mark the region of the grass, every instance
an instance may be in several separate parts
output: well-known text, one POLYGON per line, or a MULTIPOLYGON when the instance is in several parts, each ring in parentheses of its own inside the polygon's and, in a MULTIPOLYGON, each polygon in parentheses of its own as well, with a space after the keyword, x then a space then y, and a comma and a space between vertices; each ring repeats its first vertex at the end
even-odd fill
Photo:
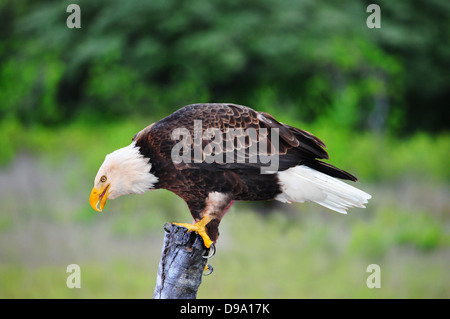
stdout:
MULTIPOLYGON (((351 135, 347 132, 334 133, 325 127, 305 127, 326 141, 333 163, 356 174, 362 180, 358 186, 372 194, 373 198, 365 210, 354 209, 347 215, 336 214, 311 203, 293 206, 276 206, 270 214, 253 211, 262 204, 236 203, 222 221, 217 253, 210 261, 215 270, 212 276, 204 278, 197 295, 201 298, 450 298, 450 279, 448 275, 450 236, 448 169, 449 135, 431 136, 419 134, 406 139, 366 134, 351 135), (381 268, 381 289, 369 289, 366 285, 369 264, 378 264, 381 268)), ((80 122, 56 129, 41 127, 24 128, 12 121, 0 121, 0 159, 4 166, 0 170, 0 298, 151 298, 153 292, 163 236, 162 226, 169 221, 189 222, 191 218, 183 201, 167 191, 155 191, 142 196, 130 195, 108 202, 105 211, 99 215, 91 209, 87 200, 97 170, 106 154, 129 143, 133 134, 148 124, 141 120, 95 125, 80 122), (66 288, 66 266, 75 262, 81 266, 81 289, 66 288)))
MULTIPOLYGON (((450 294, 450 280, 446 274, 448 262, 447 243, 442 242, 429 249, 414 245, 406 245, 401 241, 391 243, 386 250, 373 254, 371 247, 378 242, 370 236, 362 244, 368 251, 362 251, 350 244, 360 239, 359 223, 367 218, 356 213, 352 216, 330 215, 326 212, 316 214, 302 213, 294 219, 282 214, 274 214, 263 218, 243 207, 232 210, 224 221, 216 255, 210 261, 215 270, 212 276, 204 277, 198 293, 198 298, 448 298, 450 294), (381 289, 370 289, 366 286, 367 266, 374 263, 381 266, 381 289)), ((81 268, 81 289, 70 289, 66 287, 68 258, 60 257, 57 264, 47 263, 31 267, 23 264, 5 263, 0 264, 0 297, 5 298, 151 298, 154 287, 159 256, 155 245, 151 254, 152 248, 143 250, 142 254, 131 257, 113 253, 114 257, 102 261, 95 259, 77 261, 81 268)), ((368 219, 379 220, 378 215, 368 219)))
POLYGON ((43 266, 30 269, 22 265, 0 266, 0 271, 2 274, 2 279, 0 279, 0 296, 3 298, 152 298, 152 290, 148 288, 154 286, 154 278, 149 275, 149 270, 140 263, 132 264, 125 260, 117 260, 108 264, 98 263, 81 263, 81 288, 73 288, 71 289, 66 286, 66 280, 70 273, 66 272, 66 266, 43 266))

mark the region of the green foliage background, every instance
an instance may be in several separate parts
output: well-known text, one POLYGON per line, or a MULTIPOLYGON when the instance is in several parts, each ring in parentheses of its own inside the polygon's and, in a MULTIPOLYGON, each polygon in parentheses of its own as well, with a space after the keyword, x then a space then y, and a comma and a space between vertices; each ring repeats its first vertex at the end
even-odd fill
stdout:
POLYGON ((0 111, 1 117, 16 117, 25 123, 59 124, 81 117, 95 117, 102 120, 133 114, 161 117, 183 105, 197 101, 227 101, 250 105, 266 111, 274 111, 282 107, 287 116, 309 122, 324 117, 346 128, 397 130, 405 134, 420 130, 441 131, 447 128, 445 119, 434 114, 447 111, 444 106, 450 90, 449 77, 449 6, 446 1, 382 2, 382 29, 366 28, 366 1, 323 2, 307 1, 200 1, 159 0, 149 1, 134 0, 126 1, 77 1, 82 9, 82 29, 69 29, 66 25, 68 3, 63 1, 1 1, 2 22, 0 56, 2 68, 0 87, 2 105, 0 111))
POLYGON ((381 29, 368 29, 366 8, 372 1, 253 0, 247 1, 116 0, 98 1, 0 0, 0 297, 76 297, 151 297, 162 241, 162 225, 168 221, 189 221, 186 206, 174 195, 159 190, 143 197, 131 196, 108 203, 107 214, 94 214, 87 201, 93 178, 105 155, 125 145, 137 131, 185 105, 200 102, 233 102, 271 113, 282 122, 308 130, 326 142, 332 163, 359 176, 358 186, 374 195, 366 210, 353 210, 345 217, 308 204, 291 207, 238 203, 223 221, 218 253, 211 262, 217 271, 202 284, 198 297, 230 298, 387 297, 450 298, 450 282, 446 273, 449 262, 449 178, 450 137, 447 105, 450 97, 450 4, 446 0, 378 1, 381 9, 381 29), (79 263, 83 271, 83 289, 70 291, 65 284, 65 265, 79 263), (370 290, 365 284, 367 264, 381 264, 384 289, 370 290), (81 29, 68 29, 66 8, 71 2, 81 6, 81 29))

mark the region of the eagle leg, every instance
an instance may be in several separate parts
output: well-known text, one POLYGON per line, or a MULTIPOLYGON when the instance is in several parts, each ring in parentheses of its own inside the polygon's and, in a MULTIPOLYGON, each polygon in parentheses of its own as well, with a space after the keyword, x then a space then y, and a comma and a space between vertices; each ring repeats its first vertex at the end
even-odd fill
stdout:
POLYGON ((180 223, 172 223, 172 224, 184 227, 188 229, 188 231, 186 232, 194 231, 198 233, 202 238, 204 242, 204 244, 206 248, 210 248, 213 243, 213 242, 210 238, 207 233, 206 225, 210 222, 212 218, 210 216, 206 215, 201 219, 201 220, 194 224, 180 223))

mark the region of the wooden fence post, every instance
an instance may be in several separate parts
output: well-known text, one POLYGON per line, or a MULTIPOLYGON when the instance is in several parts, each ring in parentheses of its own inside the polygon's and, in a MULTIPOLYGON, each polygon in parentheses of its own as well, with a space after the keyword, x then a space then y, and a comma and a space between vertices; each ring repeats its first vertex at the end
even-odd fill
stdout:
POLYGON ((197 233, 193 232, 186 233, 186 228, 168 223, 164 225, 165 234, 161 258, 158 270, 157 278, 153 298, 156 299, 195 299, 199 285, 201 284, 203 272, 207 262, 206 256, 208 256, 209 250, 203 245, 203 240, 197 233))

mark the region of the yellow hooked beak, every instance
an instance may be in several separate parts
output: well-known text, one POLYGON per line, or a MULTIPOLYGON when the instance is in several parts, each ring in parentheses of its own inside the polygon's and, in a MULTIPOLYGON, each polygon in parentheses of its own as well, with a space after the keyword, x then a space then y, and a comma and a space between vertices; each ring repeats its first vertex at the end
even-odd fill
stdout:
POLYGON ((100 212, 102 211, 107 199, 108 195, 109 195, 108 191, 110 184, 109 184, 104 187, 104 188, 99 190, 98 191, 96 187, 93 188, 91 193, 90 196, 89 201, 93 209, 100 212))

